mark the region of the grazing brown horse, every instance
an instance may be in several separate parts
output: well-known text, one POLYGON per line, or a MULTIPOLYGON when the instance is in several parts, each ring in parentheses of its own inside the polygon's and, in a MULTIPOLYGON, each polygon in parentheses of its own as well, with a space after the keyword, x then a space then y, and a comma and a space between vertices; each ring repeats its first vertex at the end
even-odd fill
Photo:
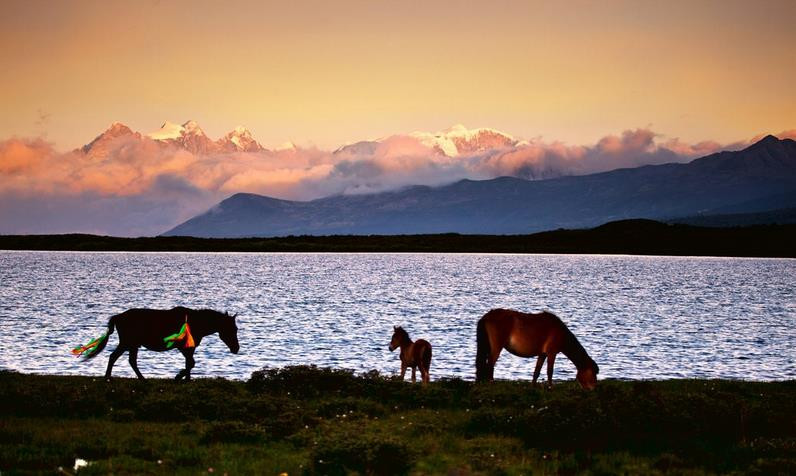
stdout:
POLYGON ((403 381, 407 367, 412 367, 412 383, 416 382, 416 369, 419 367, 423 383, 428 383, 430 379, 430 367, 432 355, 432 349, 431 345, 428 341, 421 339, 413 342, 405 330, 400 326, 394 328, 394 332, 388 350, 393 351, 400 346, 401 372, 400 377, 403 381))
POLYGON ((477 323, 476 381, 493 380, 494 366, 503 348, 515 355, 526 358, 538 356, 533 378, 534 385, 547 358, 547 366, 548 386, 552 387, 553 368, 556 356, 560 351, 573 362, 577 369, 576 378, 583 388, 591 390, 595 387, 599 370, 597 364, 591 359, 577 339, 562 321, 550 312, 524 313, 513 310, 495 309, 485 314, 477 323))
POLYGON ((178 380, 182 378, 189 380, 191 370, 195 365, 194 355, 195 349, 205 336, 218 332, 219 336, 232 353, 238 353, 239 346, 235 316, 209 309, 195 310, 183 307, 176 307, 169 310, 139 309, 131 309, 110 318, 107 332, 84 346, 77 346, 72 352, 76 355, 83 355, 85 360, 92 359, 104 349, 114 328, 118 329, 119 344, 109 357, 105 378, 109 380, 115 361, 127 350, 130 365, 139 379, 145 379, 137 367, 137 356, 140 346, 160 352, 178 348, 185 358, 186 366, 175 376, 178 380))

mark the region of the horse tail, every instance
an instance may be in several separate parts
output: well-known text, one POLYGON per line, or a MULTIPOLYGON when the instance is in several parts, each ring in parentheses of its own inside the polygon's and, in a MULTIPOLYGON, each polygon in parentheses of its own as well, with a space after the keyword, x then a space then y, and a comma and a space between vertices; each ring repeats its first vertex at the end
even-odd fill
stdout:
POLYGON ((98 355, 106 347, 109 337, 114 331, 115 327, 114 320, 116 316, 114 316, 109 319, 108 323, 107 330, 104 334, 84 345, 75 347, 72 351, 73 354, 77 356, 82 356, 84 361, 92 359, 98 355))
POLYGON ((477 343, 476 366, 476 381, 478 382, 487 380, 489 378, 487 370, 491 351, 491 347, 485 326, 484 319, 480 318, 477 324, 477 343))

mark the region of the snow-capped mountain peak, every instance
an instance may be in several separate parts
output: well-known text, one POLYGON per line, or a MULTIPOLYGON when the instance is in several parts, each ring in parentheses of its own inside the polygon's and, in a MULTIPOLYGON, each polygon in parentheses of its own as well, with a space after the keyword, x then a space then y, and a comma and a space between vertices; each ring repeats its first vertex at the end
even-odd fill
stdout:
POLYGON ((112 133, 110 134, 119 135, 132 134, 133 132, 129 127, 124 124, 120 122, 113 122, 105 132, 105 134, 112 133))
POLYGON ((155 140, 164 140, 177 139, 183 136, 185 129, 184 127, 178 124, 169 121, 165 121, 161 127, 161 128, 146 135, 148 137, 155 140))
POLYGON ((294 151, 298 149, 298 147, 291 141, 286 141, 274 149, 277 151, 294 151))
POLYGON ((136 139, 140 139, 140 134, 134 132, 127 126, 119 122, 114 122, 102 133, 89 143, 78 149, 84 153, 93 156, 102 156, 106 154, 113 145, 116 140, 121 137, 130 135, 135 137, 136 139))
POLYGON ((185 134, 205 135, 203 130, 200 127, 197 122, 193 121, 194 120, 189 120, 182 125, 185 134))
POLYGON ((508 134, 489 128, 468 129, 463 124, 457 124, 445 130, 431 133, 427 132, 414 132, 410 134, 427 146, 431 147, 448 156, 453 157, 496 149, 511 148, 519 142, 508 134))
POLYGON ((204 132, 195 121, 189 120, 181 125, 168 121, 164 122, 160 129, 146 135, 151 139, 168 144, 176 145, 189 151, 196 154, 215 152, 219 149, 218 145, 206 136, 204 132))
POLYGON ((224 151, 239 151, 254 152, 264 150, 262 146, 253 138, 251 133, 245 126, 237 126, 230 132, 220 139, 217 143, 224 151))

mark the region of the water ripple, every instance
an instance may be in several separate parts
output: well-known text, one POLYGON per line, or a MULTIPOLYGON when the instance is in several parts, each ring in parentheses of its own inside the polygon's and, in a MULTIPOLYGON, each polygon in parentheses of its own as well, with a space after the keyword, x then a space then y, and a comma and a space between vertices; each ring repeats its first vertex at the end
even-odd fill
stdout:
MULTIPOLYGON (((313 363, 318 365, 396 373, 399 368, 398 355, 387 348, 393 324, 406 326, 413 338, 427 338, 434 346, 432 377, 473 377, 476 320, 490 308, 503 307, 532 311, 547 309, 562 317, 600 365, 603 379, 717 378, 772 380, 796 378, 796 298, 796 260, 609 256, 451 254, 308 254, 0 252, 0 368, 36 373, 103 374, 107 355, 84 364, 70 356, 69 349, 102 333, 110 316, 132 307, 168 308, 177 305, 214 308, 239 313, 241 353, 233 356, 217 338, 206 338, 198 349, 195 375, 245 379, 257 368, 313 363)), ((147 376, 171 376, 184 364, 179 353, 140 352, 138 365, 147 376)), ((534 362, 503 353, 496 369, 496 378, 530 379, 534 362)), ((575 368, 564 358, 557 360, 556 378, 573 378, 575 368)), ((115 375, 133 376, 124 358, 115 367, 115 375)))

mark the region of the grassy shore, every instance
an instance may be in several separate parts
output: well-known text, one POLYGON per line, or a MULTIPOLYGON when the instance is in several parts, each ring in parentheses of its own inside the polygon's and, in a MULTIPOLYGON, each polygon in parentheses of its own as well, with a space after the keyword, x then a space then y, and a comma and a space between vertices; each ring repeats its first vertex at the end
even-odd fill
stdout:
POLYGON ((297 236, 266 238, 211 239, 186 237, 123 238, 80 234, 56 235, 0 235, 0 249, 11 250, 133 251, 261 252, 478 252, 501 253, 566 253, 765 257, 796 257, 796 225, 764 225, 728 228, 714 228, 683 225, 671 225, 648 220, 627 220, 610 223, 593 229, 573 230, 559 230, 526 235, 471 235, 449 234, 380 236, 297 236))
POLYGON ((71 376, 36 376, 0 371, 0 470, 3 474, 72 471, 76 457, 91 462, 79 474, 208 474, 346 474, 533 474, 612 473, 653 474, 670 472, 693 474, 725 473, 796 474, 796 381, 763 383, 709 380, 684 380, 637 382, 603 381, 595 392, 584 392, 573 382, 559 383, 551 391, 533 387, 527 382, 472 383, 460 380, 441 380, 424 387, 373 374, 356 376, 347 371, 304 367, 255 372, 247 382, 203 378, 185 383, 162 380, 138 381, 118 378, 109 383, 99 378, 71 376))

